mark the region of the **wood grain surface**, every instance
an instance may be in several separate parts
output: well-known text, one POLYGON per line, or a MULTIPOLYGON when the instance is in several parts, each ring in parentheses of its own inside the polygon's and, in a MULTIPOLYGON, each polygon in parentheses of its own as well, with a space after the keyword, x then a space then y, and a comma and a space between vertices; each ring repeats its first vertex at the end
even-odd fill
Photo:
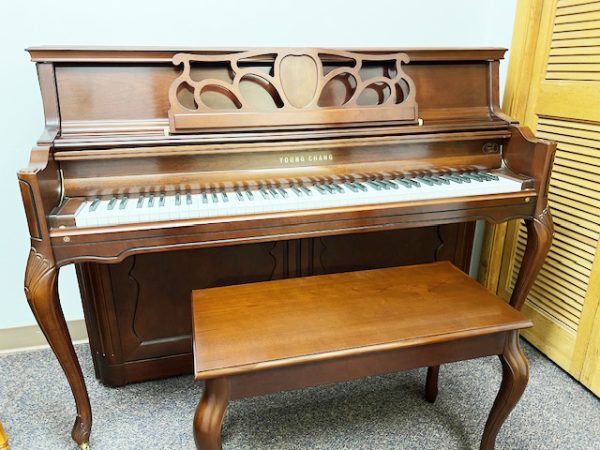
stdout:
POLYGON ((432 343, 441 337, 445 340, 471 337, 528 327, 530 323, 522 314, 504 303, 450 263, 442 262, 432 264, 328 275, 198 290, 193 292, 193 312, 196 379, 202 379, 337 357, 432 343))

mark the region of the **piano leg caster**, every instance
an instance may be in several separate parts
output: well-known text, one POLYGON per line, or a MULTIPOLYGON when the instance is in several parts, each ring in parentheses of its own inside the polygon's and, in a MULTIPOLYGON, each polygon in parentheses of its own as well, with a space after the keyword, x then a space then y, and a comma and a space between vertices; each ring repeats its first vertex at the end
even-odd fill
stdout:
POLYGON ((438 385, 439 371, 440 365, 428 367, 426 382, 425 397, 426 401, 430 403, 434 403, 437 397, 438 393, 438 385))

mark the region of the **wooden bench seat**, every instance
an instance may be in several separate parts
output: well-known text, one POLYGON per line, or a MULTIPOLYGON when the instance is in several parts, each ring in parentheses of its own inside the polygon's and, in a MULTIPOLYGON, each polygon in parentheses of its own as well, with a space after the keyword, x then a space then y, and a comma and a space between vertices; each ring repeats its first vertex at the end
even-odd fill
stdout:
POLYGON ((527 381, 527 362, 518 345, 518 330, 532 325, 529 320, 449 263, 441 263, 299 278, 199 290, 193 292, 193 330, 196 379, 206 380, 206 387, 196 413, 194 431, 198 448, 205 450, 220 449, 222 420, 229 400, 250 396, 429 366, 428 399, 433 401, 437 393, 437 368, 439 364, 499 354, 505 370, 502 385, 484 432, 481 448, 492 449, 499 428, 522 394, 527 381))

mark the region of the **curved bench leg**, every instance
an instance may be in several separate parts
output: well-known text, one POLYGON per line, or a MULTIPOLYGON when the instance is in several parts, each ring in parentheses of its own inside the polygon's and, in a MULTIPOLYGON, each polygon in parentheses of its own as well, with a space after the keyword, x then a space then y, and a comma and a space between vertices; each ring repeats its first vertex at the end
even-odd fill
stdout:
POLYGON ((430 403, 434 403, 437 397, 438 393, 438 382, 440 365, 428 367, 426 382, 425 399, 430 403))
POLYGON ((498 393, 485 426, 480 447, 480 450, 493 450, 498 432, 506 419, 521 397, 526 387, 528 380, 528 362, 519 345, 519 335, 518 331, 513 331, 508 335, 506 344, 503 353, 499 356, 502 364, 503 372, 503 377, 500 389, 498 393))
POLYGON ((222 450, 221 437, 221 431, 224 417, 229 401, 229 380, 226 378, 206 379, 205 384, 204 392, 195 414, 194 421, 194 434, 197 450, 222 450))

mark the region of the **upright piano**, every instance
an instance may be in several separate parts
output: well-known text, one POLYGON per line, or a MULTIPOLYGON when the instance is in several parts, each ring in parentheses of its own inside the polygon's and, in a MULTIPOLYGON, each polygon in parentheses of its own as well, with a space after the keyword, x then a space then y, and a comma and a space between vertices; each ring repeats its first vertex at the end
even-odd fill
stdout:
MULTIPOLYGON (((93 351, 109 358, 117 351, 105 337, 121 314, 127 316, 140 361, 114 375, 114 384, 150 377, 153 366, 165 374, 182 373, 189 362, 189 336, 159 338, 144 348, 141 329, 162 329, 171 326, 158 314, 136 325, 136 315, 141 312, 139 273, 147 269, 145 301, 179 292, 169 281, 177 271, 201 277, 208 273, 212 284, 248 281, 261 278, 308 275, 319 271, 314 264, 330 251, 354 260, 357 253, 369 253, 369 259, 385 258, 388 264, 414 260, 420 251, 467 266, 469 243, 462 247, 456 241, 471 239, 474 220, 497 222, 524 218, 528 231, 527 246, 510 304, 520 309, 548 250, 553 230, 546 194, 555 145, 538 139, 499 110, 498 68, 505 50, 494 48, 448 49, 353 49, 275 48, 243 49, 69 48, 40 47, 28 50, 37 67, 45 114, 45 130, 31 153, 29 166, 18 174, 32 244, 25 274, 25 295, 69 382, 78 411, 71 436, 82 449, 88 446, 92 423, 91 409, 83 376, 66 325, 57 291, 57 274, 62 266, 77 264, 93 351), (107 267, 119 267, 120 289, 137 291, 133 305, 122 306, 116 298, 109 312, 99 292, 112 289, 98 272, 107 267), (163 343, 167 350, 158 361, 148 348, 163 343), (198 266, 189 255, 205 251, 198 266), (329 248, 314 256, 316 241, 329 248), (229 267, 227 275, 214 274, 218 267, 229 267), (237 269, 246 275, 232 276, 237 269)), ((181 312, 182 329, 188 329, 189 312, 181 312)), ((96 360, 97 373, 111 368, 96 360)), ((353 265, 334 264, 340 270, 352 270, 353 265)), ((190 276, 184 277, 184 291, 189 292, 190 276)))

